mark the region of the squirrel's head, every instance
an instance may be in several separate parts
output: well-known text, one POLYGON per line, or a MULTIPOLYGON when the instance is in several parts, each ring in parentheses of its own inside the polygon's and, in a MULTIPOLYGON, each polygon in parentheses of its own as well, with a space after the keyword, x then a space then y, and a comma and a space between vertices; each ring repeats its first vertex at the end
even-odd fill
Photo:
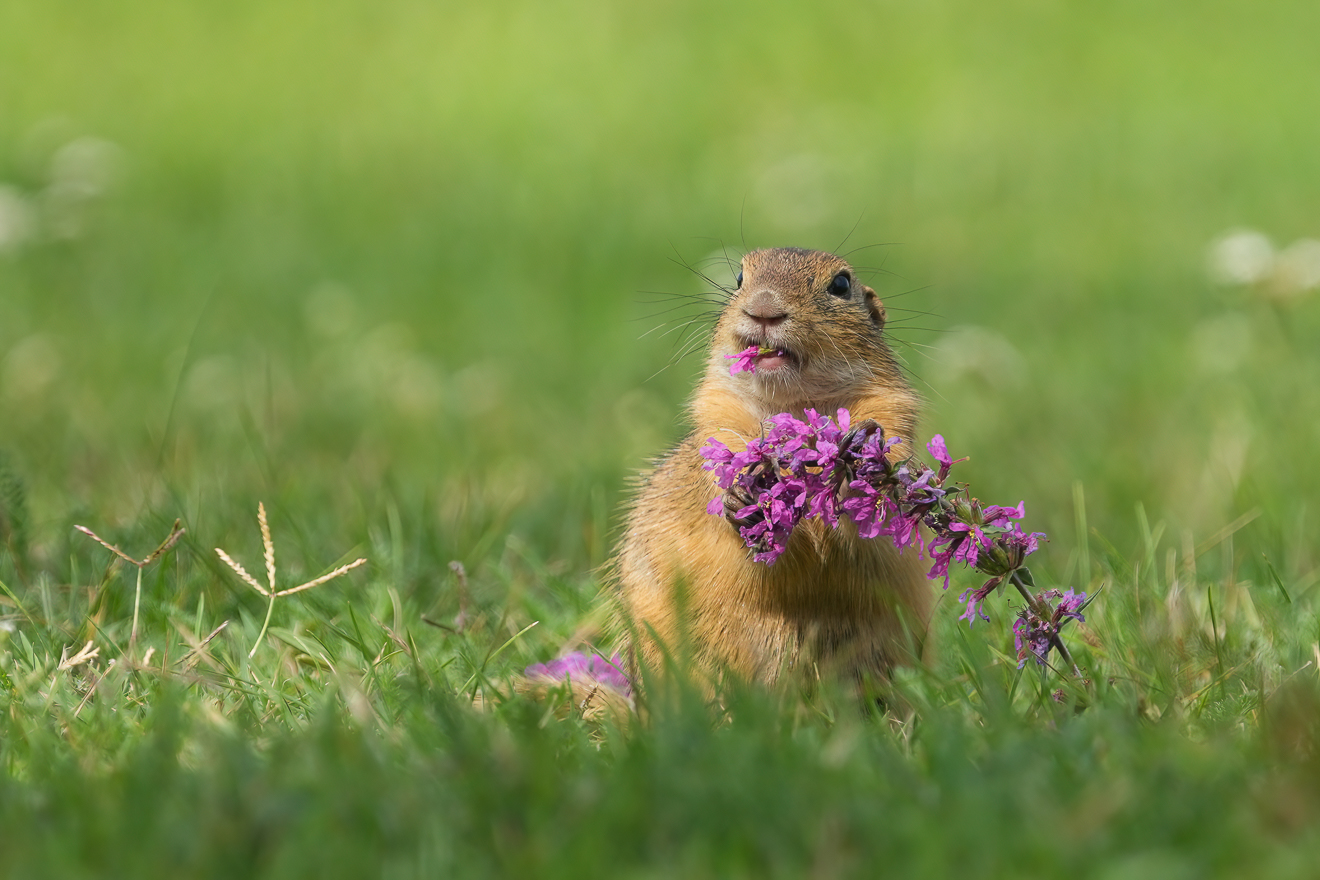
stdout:
POLYGON ((754 250, 742 259, 736 287, 725 306, 714 334, 708 377, 771 412, 826 405, 872 393, 884 387, 909 387, 883 336, 886 312, 875 292, 860 281, 851 265, 837 255, 794 248, 754 250))

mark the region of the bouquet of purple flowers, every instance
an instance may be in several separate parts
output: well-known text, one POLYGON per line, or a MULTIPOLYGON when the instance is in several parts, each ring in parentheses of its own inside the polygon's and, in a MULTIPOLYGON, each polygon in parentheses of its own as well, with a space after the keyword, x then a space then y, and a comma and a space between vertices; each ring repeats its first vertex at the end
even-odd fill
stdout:
POLYGON ((909 458, 900 460, 892 451, 901 438, 885 436, 884 428, 871 419, 852 426, 849 410, 839 409, 834 420, 808 408, 805 422, 783 412, 768 419, 769 430, 737 453, 713 437, 700 450, 722 493, 708 504, 708 513, 729 517, 758 562, 772 565, 785 551, 793 528, 804 518, 819 518, 836 528, 844 517, 854 522, 861 538, 889 537, 898 548, 913 547, 932 563, 927 577, 949 583, 949 564, 958 561, 990 577, 981 587, 966 590, 959 598, 966 606, 961 620, 990 619, 980 607, 987 597, 1009 583, 1027 600, 1014 626, 1020 668, 1030 656, 1043 666, 1051 649, 1057 649, 1069 666, 1080 675, 1058 632, 1067 619, 1082 621, 1087 594, 1046 590, 1033 595, 1034 582, 1024 562, 1045 534, 1023 532, 1018 523, 1025 515, 1024 503, 1011 507, 984 505, 968 494, 966 486, 947 482, 954 462, 941 435, 936 435, 926 447, 939 465, 938 471, 909 458), (921 525, 929 531, 929 541, 923 537, 921 525))

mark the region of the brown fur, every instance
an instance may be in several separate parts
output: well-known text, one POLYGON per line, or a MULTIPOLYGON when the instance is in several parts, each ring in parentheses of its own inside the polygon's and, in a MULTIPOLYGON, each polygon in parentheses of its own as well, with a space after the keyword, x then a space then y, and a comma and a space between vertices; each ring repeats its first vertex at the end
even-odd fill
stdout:
POLYGON ((742 260, 743 282, 728 302, 715 329, 705 375, 689 407, 694 431, 647 476, 627 517, 626 533, 611 568, 623 618, 636 638, 632 662, 660 669, 665 650, 688 651, 701 670, 713 673, 728 670, 749 680, 774 682, 791 669, 823 668, 844 676, 885 675, 893 665, 913 661, 930 615, 931 590, 914 552, 900 554, 888 541, 860 539, 850 521, 833 530, 813 519, 795 529, 784 554, 772 567, 754 561, 731 522, 706 512, 706 505, 719 491, 698 452, 708 437, 716 437, 736 451, 762 432, 763 419, 785 410, 800 417, 807 407, 832 417, 840 406, 851 410, 854 424, 870 417, 891 435, 913 438, 919 405, 883 337, 884 309, 873 291, 858 282, 852 268, 838 256, 793 248, 753 251, 742 260), (727 357, 753 344, 790 351, 791 361, 777 370, 730 375, 727 357), (831 294, 828 285, 842 271, 853 281, 847 300, 831 294))

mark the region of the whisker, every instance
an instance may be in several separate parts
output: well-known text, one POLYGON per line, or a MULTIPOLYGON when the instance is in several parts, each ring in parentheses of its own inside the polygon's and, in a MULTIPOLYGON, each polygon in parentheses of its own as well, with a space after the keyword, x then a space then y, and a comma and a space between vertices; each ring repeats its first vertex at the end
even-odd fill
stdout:
MULTIPOLYGON (((670 309, 662 309, 649 314, 641 315, 637 318, 632 318, 632 321, 651 321, 674 313, 692 309, 694 303, 685 302, 670 309)), ((712 314, 707 310, 702 310, 695 314, 712 314)), ((720 314, 716 310, 714 314, 720 314)))
POLYGON ((696 319, 680 324, 676 323, 661 333, 659 338, 665 338, 676 332, 680 331, 680 339, 688 330, 697 329, 702 329, 701 322, 696 319))
POLYGON ((930 284, 891 294, 887 294, 883 299, 887 302, 931 289, 930 284))
POLYGON ((865 215, 865 211, 863 208, 854 224, 842 241, 831 250, 834 254, 840 254, 843 247, 856 231, 865 215))
POLYGON ((836 253, 840 256, 852 262, 851 258, 853 254, 860 253, 864 251, 880 248, 898 247, 902 246, 903 242, 880 242, 866 245, 861 245, 846 252, 836 249, 836 253))
POLYGON ((921 315, 938 318, 943 318, 941 314, 930 310, 909 308, 899 306, 890 308, 886 303, 886 311, 898 312, 917 315, 921 315))
POLYGON ((709 302, 718 294, 712 292, 694 293, 668 292, 664 291, 644 291, 638 291, 638 293, 645 296, 656 297, 656 299, 640 299, 639 302, 657 302, 674 299, 709 302))

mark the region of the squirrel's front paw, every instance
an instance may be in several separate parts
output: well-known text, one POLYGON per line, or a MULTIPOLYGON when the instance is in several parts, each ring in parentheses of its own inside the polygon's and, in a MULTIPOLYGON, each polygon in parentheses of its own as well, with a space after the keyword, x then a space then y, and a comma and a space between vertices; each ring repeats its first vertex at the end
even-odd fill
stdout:
POLYGON ((749 524, 751 513, 746 516, 740 518, 739 514, 747 508, 755 506, 756 500, 744 487, 735 485, 726 490, 724 496, 724 516, 734 527, 742 527, 749 524))

